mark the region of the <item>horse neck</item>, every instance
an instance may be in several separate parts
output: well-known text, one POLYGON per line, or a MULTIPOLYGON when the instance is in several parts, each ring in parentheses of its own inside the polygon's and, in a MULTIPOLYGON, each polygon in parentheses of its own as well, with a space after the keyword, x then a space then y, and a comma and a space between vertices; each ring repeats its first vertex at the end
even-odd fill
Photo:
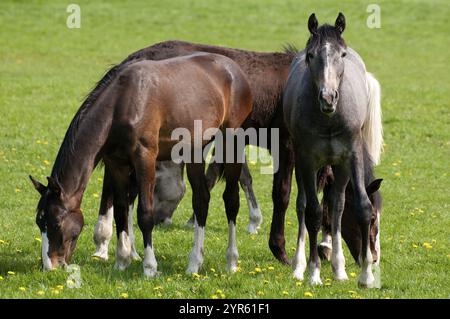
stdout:
POLYGON ((52 170, 52 177, 56 178, 62 187, 62 189, 74 208, 79 208, 82 198, 84 192, 91 174, 101 158, 101 152, 106 140, 112 120, 112 110, 108 108, 103 108, 97 105, 91 105, 88 109, 81 107, 71 123, 60 148, 52 170))

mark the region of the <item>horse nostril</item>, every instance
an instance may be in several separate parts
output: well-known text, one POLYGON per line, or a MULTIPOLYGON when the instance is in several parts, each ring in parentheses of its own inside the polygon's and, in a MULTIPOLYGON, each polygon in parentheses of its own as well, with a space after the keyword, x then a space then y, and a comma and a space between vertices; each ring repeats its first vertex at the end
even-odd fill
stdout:
POLYGON ((334 101, 337 101, 339 97, 339 92, 336 90, 334 94, 334 101))

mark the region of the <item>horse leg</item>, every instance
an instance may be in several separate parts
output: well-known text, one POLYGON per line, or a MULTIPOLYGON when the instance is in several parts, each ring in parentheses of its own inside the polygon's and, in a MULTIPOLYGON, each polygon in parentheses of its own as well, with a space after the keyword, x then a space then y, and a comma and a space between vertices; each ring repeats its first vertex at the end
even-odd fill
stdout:
POLYGON ((205 166, 204 162, 200 163, 191 163, 187 164, 187 176, 192 188, 192 203, 195 216, 194 225, 194 242, 192 250, 190 254, 188 267, 185 273, 198 273, 203 261, 205 226, 207 217, 210 194, 208 189, 204 170, 205 166))
POLYGON ((138 206, 137 210, 138 220, 138 224, 143 236, 144 252, 143 268, 144 276, 149 278, 157 276, 157 263, 154 252, 152 238, 152 232, 154 224, 153 195, 156 177, 156 151, 141 146, 138 152, 138 155, 135 161, 135 166, 138 194, 138 206))
POLYGON ((103 182, 101 203, 100 204, 98 220, 94 230, 94 240, 96 247, 96 252, 92 255, 106 261, 108 258, 108 249, 109 243, 111 239, 113 231, 113 197, 112 182, 110 174, 105 167, 104 179, 103 182))
POLYGON ((244 191, 247 201, 249 212, 249 222, 247 230, 250 234, 256 234, 261 225, 262 221, 262 214, 257 202, 256 197, 253 190, 252 183, 252 178, 246 161, 242 164, 242 168, 239 180, 241 186, 244 191))
POLYGON ((131 262, 131 245, 129 237, 127 220, 128 210, 128 202, 129 170, 129 166, 116 166, 112 167, 108 167, 112 177, 113 184, 113 195, 114 217, 116 225, 116 231, 118 240, 116 248, 116 258, 115 267, 120 270, 125 270, 131 262))
POLYGON ((372 205, 368 197, 364 184, 364 173, 363 169, 364 165, 363 158, 362 146, 357 145, 361 147, 354 148, 359 151, 354 152, 351 161, 351 179, 354 192, 356 218, 360 228, 361 234, 361 253, 359 257, 359 263, 362 268, 358 282, 359 286, 367 288, 373 288, 375 280, 372 270, 372 265, 373 261, 370 246, 369 236, 370 228, 372 205))
POLYGON ((280 136, 279 155, 279 170, 274 175, 272 194, 273 206, 274 204, 273 211, 269 243, 270 249, 275 257, 284 264, 290 264, 285 249, 285 239, 284 232, 285 216, 289 201, 292 175, 294 164, 294 158, 292 149, 288 135, 287 137, 280 136))
POLYGON ((317 237, 322 221, 322 210, 317 197, 316 187, 317 177, 317 171, 311 163, 309 163, 308 159, 301 158, 298 167, 300 168, 301 178, 306 196, 305 222, 309 237, 310 248, 309 267, 311 285, 321 285, 322 283, 320 276, 320 259, 318 255, 317 241, 317 237))
POLYGON ((345 259, 342 248, 341 227, 341 222, 345 201, 345 191, 350 175, 347 169, 343 167, 334 167, 333 169, 335 178, 334 182, 331 186, 329 201, 330 203, 329 209, 330 209, 332 219, 331 223, 332 233, 332 252, 331 261, 334 277, 338 281, 349 280, 345 270, 345 259))
POLYGON ((319 256, 321 260, 325 260, 330 261, 331 259, 332 247, 331 224, 330 207, 330 185, 325 185, 323 191, 322 209, 323 213, 322 228, 322 239, 318 247, 319 256))
POLYGON ((133 217, 134 203, 136 199, 138 192, 136 176, 134 172, 134 170, 130 176, 130 183, 128 203, 128 227, 129 235, 131 246, 131 256, 132 260, 139 261, 141 260, 141 258, 137 252, 136 250, 135 243, 134 226, 133 217))
MULTIPOLYGON (((307 266, 306 261, 305 248, 306 232, 305 219, 306 197, 304 189, 303 182, 301 179, 300 169, 296 167, 295 171, 298 190, 296 205, 297 216, 299 225, 297 247, 295 255, 292 264, 294 271, 293 276, 298 280, 303 281, 304 277, 304 272, 307 266)), ((299 161, 296 161, 296 166, 298 166, 299 161)))
POLYGON ((236 240, 236 219, 239 209, 239 186, 238 181, 241 173, 242 163, 226 163, 224 172, 226 181, 226 185, 223 196, 228 223, 228 247, 226 252, 227 262, 227 269, 232 272, 236 272, 238 268, 238 252, 236 240))

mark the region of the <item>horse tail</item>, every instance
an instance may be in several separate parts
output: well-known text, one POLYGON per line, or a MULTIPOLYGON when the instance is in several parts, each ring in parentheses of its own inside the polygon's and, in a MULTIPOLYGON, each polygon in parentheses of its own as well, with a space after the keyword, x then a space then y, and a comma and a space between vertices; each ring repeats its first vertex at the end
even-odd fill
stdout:
POLYGON ((366 72, 366 77, 369 99, 367 116, 364 122, 362 130, 363 138, 366 143, 367 149, 370 156, 375 165, 379 164, 382 150, 383 150, 383 133, 382 122, 381 99, 381 92, 380 85, 376 78, 370 73, 366 72))

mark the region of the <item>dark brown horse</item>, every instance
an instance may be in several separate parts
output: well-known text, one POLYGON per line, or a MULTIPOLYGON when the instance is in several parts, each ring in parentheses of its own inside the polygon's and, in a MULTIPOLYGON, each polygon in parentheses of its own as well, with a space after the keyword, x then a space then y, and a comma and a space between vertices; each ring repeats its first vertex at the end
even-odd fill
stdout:
MULTIPOLYGON (((172 157, 172 147, 180 142, 187 143, 194 152, 202 149, 210 140, 201 139, 200 146, 194 135, 194 120, 202 121, 202 135, 207 128, 222 130, 239 128, 251 112, 252 102, 250 86, 238 65, 228 58, 218 54, 198 53, 192 55, 159 61, 140 61, 123 67, 118 75, 91 105, 83 104, 73 119, 58 153, 47 187, 30 177, 35 187, 41 195, 37 210, 37 223, 42 234, 42 256, 44 269, 50 269, 69 262, 83 225, 83 219, 80 207, 84 191, 94 168, 102 159, 105 165, 105 177, 113 186, 113 201, 118 243, 116 266, 120 269, 126 268, 132 260, 127 221, 130 181, 130 172, 135 172, 138 194, 138 223, 143 235, 145 252, 143 264, 145 276, 156 276, 157 268, 152 241, 152 230, 154 226, 153 192, 155 181, 156 160, 166 160, 172 157), (179 128, 187 129, 190 134, 189 140, 174 140, 172 132, 179 128)), ((187 164, 187 175, 193 190, 193 207, 196 218, 195 240, 187 272, 197 272, 202 263, 204 231, 210 198, 204 170, 204 159, 187 164)), ((233 245, 227 250, 228 264, 232 271, 237 265, 237 251, 235 245, 235 222, 239 207, 239 190, 238 181, 242 165, 234 161, 225 163, 224 175, 226 186, 223 196, 230 229, 230 241, 233 245)))

